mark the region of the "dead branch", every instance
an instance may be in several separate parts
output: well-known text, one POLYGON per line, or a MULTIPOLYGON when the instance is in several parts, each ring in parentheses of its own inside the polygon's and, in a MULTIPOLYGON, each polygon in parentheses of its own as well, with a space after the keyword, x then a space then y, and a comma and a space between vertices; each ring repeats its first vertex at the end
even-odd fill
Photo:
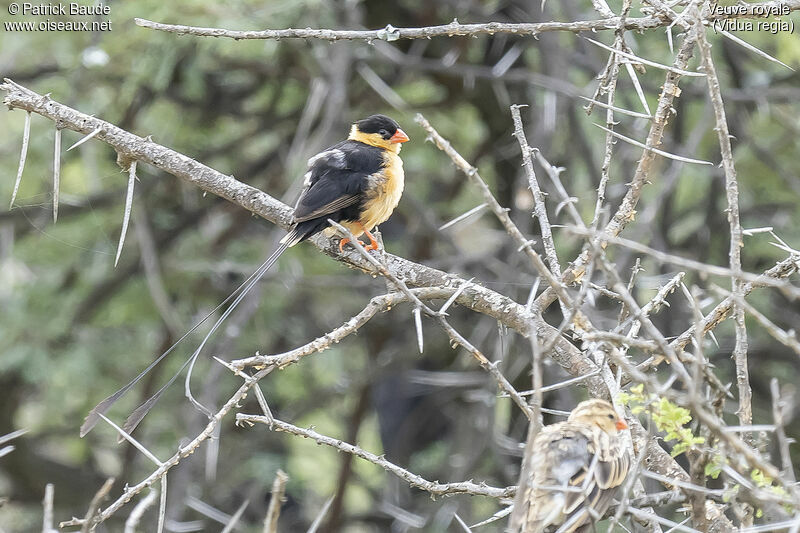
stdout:
POLYGON ((258 423, 266 425, 274 431, 282 431, 295 435, 311 439, 318 443, 349 453, 374 464, 396 475, 407 482, 411 486, 420 488, 434 496, 445 496, 457 494, 467 494, 492 497, 493 498, 510 498, 515 494, 515 487, 498 488, 489 486, 484 483, 477 484, 469 481, 450 483, 441 483, 427 480, 388 461, 384 458, 366 451, 354 445, 329 437, 320 434, 310 429, 304 429, 276 419, 270 421, 267 417, 260 415, 251 415, 239 413, 236 418, 237 423, 247 423, 251 425, 258 423))
MULTIPOLYGON (((546 32, 563 31, 576 33, 618 29, 622 20, 626 30, 644 31, 669 25, 671 21, 668 17, 658 15, 636 18, 609 17, 598 20, 566 22, 522 23, 517 24, 493 22, 474 24, 460 24, 457 20, 445 25, 416 28, 396 28, 391 25, 379 30, 360 30, 302 29, 286 29, 251 31, 242 31, 161 23, 139 18, 134 19, 137 25, 147 28, 182 35, 187 35, 232 38, 236 40, 253 39, 312 39, 332 41, 343 40, 385 41, 390 42, 402 39, 429 39, 435 37, 446 37, 506 34, 529 36, 535 36, 546 32)), ((734 14, 711 13, 707 19, 712 21, 729 18, 755 18, 771 6, 786 5, 792 11, 800 9, 800 0, 792 0, 775 1, 746 4, 748 8, 734 14)))
MULTIPOLYGON (((739 213, 739 189, 730 140, 730 135, 719 83, 711 52, 711 46, 708 41, 702 24, 698 16, 697 29, 698 42, 702 63, 702 68, 706 72, 709 95, 714 111, 716 127, 726 182, 727 215, 730 227, 729 260, 730 269, 735 273, 741 272, 741 250, 744 245, 743 236, 739 213)), ((752 421, 752 391, 750 385, 747 357, 748 346, 744 310, 737 302, 743 298, 743 281, 732 276, 731 282, 734 299, 733 304, 733 312, 735 328, 735 346, 733 352, 736 368, 737 385, 739 394, 739 407, 737 411, 741 425, 749 425, 752 421)), ((752 515, 748 521, 743 525, 748 526, 752 525, 752 515)), ((751 435, 746 435, 746 439, 752 443, 751 435)))

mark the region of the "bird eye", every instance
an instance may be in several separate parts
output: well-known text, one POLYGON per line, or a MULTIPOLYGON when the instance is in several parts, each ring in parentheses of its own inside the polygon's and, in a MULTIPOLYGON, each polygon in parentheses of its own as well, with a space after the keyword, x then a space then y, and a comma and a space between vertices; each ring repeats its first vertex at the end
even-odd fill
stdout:
POLYGON ((615 419, 615 415, 611 414, 609 414, 607 415, 610 420, 614 420, 615 419))
POLYGON ((383 129, 380 129, 378 133, 384 138, 386 139, 389 138, 389 134, 387 130, 383 129))

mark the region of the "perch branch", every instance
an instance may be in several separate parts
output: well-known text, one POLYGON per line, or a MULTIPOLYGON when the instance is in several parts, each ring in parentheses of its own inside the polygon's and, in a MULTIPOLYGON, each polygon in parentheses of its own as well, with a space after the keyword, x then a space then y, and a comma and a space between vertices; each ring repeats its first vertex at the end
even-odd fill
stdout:
MULTIPOLYGON (((725 185, 727 204, 727 213, 730 229, 729 259, 730 269, 735 273, 741 272, 741 249, 744 245, 739 213, 739 197, 737 176, 734 164, 729 131, 719 83, 711 52, 711 46, 706 37, 705 29, 698 16, 697 28, 698 44, 701 57, 701 65, 706 73, 709 96, 714 110, 717 134, 725 177, 725 185)), ((731 280, 733 296, 733 313, 735 328, 735 343, 733 354, 736 366, 736 376, 739 395, 739 407, 737 411, 741 425, 749 425, 752 421, 752 391, 750 385, 747 358, 748 341, 746 331, 744 310, 738 302, 743 298, 742 281, 732 275, 731 280)))
POLYGON ((434 481, 429 481, 388 461, 383 457, 366 451, 354 445, 318 433, 310 429, 304 429, 276 419, 270 420, 266 417, 261 415, 240 414, 236 416, 237 423, 248 423, 252 425, 258 423, 266 425, 272 429, 311 439, 316 442, 356 456, 374 464, 396 475, 411 485, 426 491, 435 496, 444 496, 456 494, 466 494, 486 496, 496 498, 509 498, 515 495, 515 487, 498 488, 489 486, 483 483, 477 484, 469 481, 445 484, 434 481))
MULTIPOLYGON (((576 33, 618 29, 622 19, 618 17, 609 17, 604 19, 566 22, 510 23, 493 22, 473 24, 461 24, 456 20, 448 24, 435 26, 415 28, 396 28, 390 25, 378 30, 339 30, 306 28, 302 29, 275 29, 244 31, 161 23, 140 18, 134 19, 136 24, 142 27, 182 35, 187 35, 230 38, 235 40, 254 39, 314 39, 331 41, 344 40, 385 41, 389 42, 404 39, 429 39, 435 37, 445 37, 508 34, 524 36, 535 36, 546 32, 563 31, 576 33)), ((800 9, 800 0, 773 1, 747 4, 745 8, 734 14, 725 14, 711 13, 707 20, 712 21, 730 18, 756 18, 767 9, 771 7, 786 6, 792 11, 800 9)), ((624 19, 624 29, 642 31, 670 25, 671 21, 668 17, 656 16, 624 19)))

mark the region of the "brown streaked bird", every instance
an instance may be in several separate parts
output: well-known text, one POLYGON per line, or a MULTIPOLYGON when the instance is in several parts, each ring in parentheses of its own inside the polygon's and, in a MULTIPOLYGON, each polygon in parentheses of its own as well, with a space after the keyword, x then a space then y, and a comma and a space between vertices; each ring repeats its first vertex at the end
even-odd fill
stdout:
MULTIPOLYGON (((378 242, 370 232, 389 218, 398 204, 404 188, 404 175, 402 161, 399 156, 401 145, 410 139, 394 119, 377 114, 355 122, 352 126, 347 140, 337 143, 309 159, 304 188, 294 209, 292 230, 280 241, 279 246, 254 273, 216 308, 193 327, 130 382, 96 406, 89 414, 81 428, 80 435, 84 436, 93 428, 107 410, 161 361, 184 339, 233 298, 233 301, 211 328, 198 347, 181 368, 159 391, 135 410, 122 428, 128 432, 132 431, 161 396, 187 366, 193 365, 208 340, 249 291, 287 249, 323 231, 329 236, 335 233, 328 220, 332 220, 347 228, 356 238, 365 234, 370 241, 367 250, 378 249, 378 242)), ((191 395, 189 387, 190 373, 187 377, 186 394, 192 403, 210 416, 211 412, 199 404, 191 395)), ((342 252, 350 239, 342 238, 339 242, 339 248, 342 252)))
POLYGON ((618 433, 628 427, 608 401, 593 399, 578 404, 566 421, 546 426, 534 439, 530 456, 527 480, 522 480, 525 487, 515 505, 521 504, 525 507, 514 513, 511 526, 511 531, 574 533, 585 533, 591 531, 594 523, 608 508, 617 489, 625 480, 629 467, 629 456, 618 433))

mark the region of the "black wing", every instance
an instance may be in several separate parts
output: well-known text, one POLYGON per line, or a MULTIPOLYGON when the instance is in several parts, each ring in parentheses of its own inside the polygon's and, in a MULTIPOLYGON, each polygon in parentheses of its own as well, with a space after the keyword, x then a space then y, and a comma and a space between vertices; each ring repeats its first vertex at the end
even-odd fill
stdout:
POLYGON ((344 141, 320 153, 309 160, 309 169, 306 179, 306 188, 301 195, 295 208, 294 217, 299 231, 303 225, 305 230, 297 232, 305 238, 327 226, 327 219, 341 220, 351 218, 347 215, 357 214, 370 175, 380 171, 384 164, 382 149, 351 141, 344 141))

